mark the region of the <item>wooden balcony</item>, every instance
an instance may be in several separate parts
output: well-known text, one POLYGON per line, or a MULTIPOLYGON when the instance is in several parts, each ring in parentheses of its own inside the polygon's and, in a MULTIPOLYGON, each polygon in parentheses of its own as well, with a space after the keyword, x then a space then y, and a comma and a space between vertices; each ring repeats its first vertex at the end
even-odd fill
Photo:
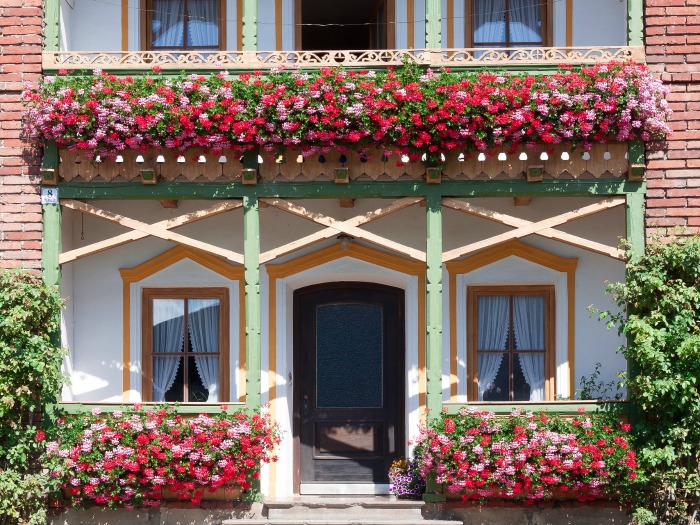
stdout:
POLYGON ((233 69, 238 70, 269 70, 282 67, 311 69, 337 66, 374 69, 401 65, 405 60, 413 61, 422 66, 436 68, 447 67, 459 69, 492 67, 515 70, 548 69, 563 65, 586 65, 611 61, 645 61, 644 47, 640 46, 618 46, 614 47, 560 47, 556 48, 540 47, 509 49, 505 48, 437 49, 333 51, 233 51, 211 52, 157 52, 151 51, 105 52, 49 51, 43 52, 42 65, 45 73, 55 72, 61 69, 74 70, 90 70, 98 68, 118 73, 145 71, 157 66, 164 71, 233 69))

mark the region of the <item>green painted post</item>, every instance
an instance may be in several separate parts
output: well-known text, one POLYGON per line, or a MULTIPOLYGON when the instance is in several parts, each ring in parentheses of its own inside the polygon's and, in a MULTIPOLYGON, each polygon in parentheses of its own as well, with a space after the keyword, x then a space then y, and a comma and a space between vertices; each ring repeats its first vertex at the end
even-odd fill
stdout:
POLYGON ((60 34, 59 30, 60 18, 60 0, 45 0, 44 19, 44 49, 47 51, 58 51, 60 43, 60 34))
MULTIPOLYGON (((51 186, 46 186, 41 189, 42 217, 43 224, 42 231, 42 269, 44 281, 49 285, 61 287, 61 274, 58 260, 61 249, 61 214, 58 196, 58 188, 51 186)), ((58 169, 58 151, 55 143, 48 141, 45 145, 42 163, 42 169, 58 169)))
POLYGON ((441 30, 442 23, 441 16, 441 0, 425 0, 425 11, 426 23, 425 27, 426 35, 426 48, 431 49, 439 49, 442 47, 441 30))
MULTIPOLYGON (((442 216, 441 195, 439 191, 431 191, 426 197, 426 219, 427 223, 426 256, 427 269, 426 274, 426 323, 427 327, 426 342, 426 404, 428 412, 427 417, 436 416, 442 409, 442 274, 442 216)), ((444 495, 435 492, 440 488, 430 479, 423 500, 428 501, 445 501, 444 495)))
POLYGON ((257 34, 258 30, 257 25, 257 12, 258 8, 257 4, 257 0, 240 0, 242 3, 242 43, 243 51, 257 51, 257 34))
MULTIPOLYGON (((644 193, 626 194, 626 238, 634 255, 642 255, 645 250, 645 197, 644 193)), ((629 416, 630 422, 634 424, 642 419, 643 415, 639 407, 634 401, 634 399, 630 399, 629 416)), ((630 363, 628 373, 633 378, 637 373, 637 368, 630 363)), ((630 340, 628 337, 628 345, 630 340)))
POLYGON ((628 45, 633 46, 644 46, 644 11, 643 0, 628 0, 628 25, 627 27, 628 33, 627 37, 628 45))

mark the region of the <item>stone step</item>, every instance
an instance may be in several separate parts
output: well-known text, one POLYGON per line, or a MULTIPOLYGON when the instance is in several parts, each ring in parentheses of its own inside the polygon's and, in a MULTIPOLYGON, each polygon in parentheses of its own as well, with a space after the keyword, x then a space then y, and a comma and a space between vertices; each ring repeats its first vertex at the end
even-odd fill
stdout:
POLYGON ((271 498, 264 500, 264 515, 271 520, 355 520, 422 520, 421 510, 424 505, 423 501, 400 500, 394 497, 388 496, 301 496, 292 498, 271 498))
POLYGON ((294 519, 296 520, 250 518, 227 520, 222 521, 222 525, 462 525, 462 521, 434 520, 425 520, 421 518, 405 519, 400 520, 394 519, 352 518, 342 519, 342 513, 339 513, 335 519, 294 519))

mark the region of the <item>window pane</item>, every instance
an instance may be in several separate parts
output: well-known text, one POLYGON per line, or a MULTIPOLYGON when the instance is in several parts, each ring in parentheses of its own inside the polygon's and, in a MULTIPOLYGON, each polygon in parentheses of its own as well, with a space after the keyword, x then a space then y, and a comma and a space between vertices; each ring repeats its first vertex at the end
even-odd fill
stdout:
POLYGON ((510 10, 509 39, 512 42, 525 43, 533 43, 540 44, 542 39, 541 0, 510 0, 510 10))
POLYGON ((316 313, 317 393, 316 406, 326 408, 378 408, 383 406, 383 312, 381 306, 368 304, 330 304, 317 307, 316 313))
POLYGON ((155 356, 153 359, 153 386, 152 397, 153 401, 158 402, 166 401, 169 402, 180 402, 184 401, 184 370, 182 364, 182 357, 178 356, 155 356))
POLYGON ((510 378, 509 361, 508 354, 504 353, 486 352, 480 352, 477 354, 478 364, 478 381, 479 401, 505 401, 509 400, 510 386, 509 388, 510 378))
POLYGON ((510 300, 508 296, 480 296, 477 298, 478 332, 478 350, 500 350, 507 349, 508 341, 510 316, 509 307, 510 300))
POLYGON ((515 339, 515 347, 519 350, 523 351, 528 350, 536 350, 540 351, 545 350, 545 298, 542 296, 515 296, 513 299, 513 327, 515 339))
POLYGON ((214 47, 218 46, 219 38, 219 26, 218 28, 219 17, 218 12, 219 0, 190 0, 188 3, 188 29, 187 34, 188 38, 187 47, 214 47))
POLYGON ((522 375, 523 383, 518 389, 514 384, 514 400, 521 400, 540 401, 544 400, 545 368, 545 353, 527 352, 526 353, 514 354, 514 381, 517 376, 522 375))
POLYGON ((506 22, 506 0, 474 0, 474 41, 475 45, 487 43, 506 43, 506 38, 505 26, 506 22))
POLYGON ((219 372, 219 358, 216 356, 190 356, 188 359, 188 402, 217 402, 219 394, 218 392, 219 372))
POLYGON ((182 47, 184 43, 184 0, 153 0, 152 27, 152 47, 182 47))

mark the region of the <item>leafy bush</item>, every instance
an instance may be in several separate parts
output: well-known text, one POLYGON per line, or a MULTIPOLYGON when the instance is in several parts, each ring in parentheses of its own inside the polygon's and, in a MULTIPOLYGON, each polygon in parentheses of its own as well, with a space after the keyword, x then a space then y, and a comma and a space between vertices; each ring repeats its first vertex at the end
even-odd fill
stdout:
POLYGON ((63 382, 63 376, 60 369, 63 353, 53 340, 59 329, 59 314, 61 300, 56 290, 45 285, 39 275, 23 270, 0 270, 0 523, 41 523, 45 514, 44 508, 49 481, 48 477, 41 473, 38 461, 43 454, 42 410, 46 404, 55 402, 63 382))
POLYGON ((58 440, 47 444, 48 462, 51 474, 70 495, 74 504, 93 504, 124 508, 153 507, 160 505, 161 490, 166 487, 180 499, 198 503, 206 491, 214 492, 218 487, 249 489, 251 478, 258 478, 261 463, 276 460, 271 451, 278 440, 277 426, 271 422, 269 415, 240 411, 210 415, 202 414, 189 420, 177 414, 173 406, 166 405, 146 409, 138 404, 133 408, 101 415, 99 408, 91 413, 67 416, 58 420, 58 440))
POLYGON ((697 524, 700 507, 700 237, 687 237, 668 244, 657 243, 647 246, 646 253, 629 261, 626 282, 609 285, 609 290, 622 313, 602 312, 601 318, 607 317, 611 326, 617 326, 628 338, 628 345, 621 349, 630 364, 630 373, 626 385, 630 399, 641 414, 634 430, 634 441, 639 454, 640 470, 635 517, 638 523, 681 524, 697 524))
POLYGON ((514 411, 507 417, 497 417, 494 413, 464 408, 454 415, 443 412, 420 433, 415 452, 423 476, 443 486, 447 493, 460 496, 462 500, 493 498, 520 500, 543 500, 561 496, 575 498, 582 501, 621 495, 636 476, 636 455, 629 445, 628 438, 629 424, 620 425, 615 416, 608 414, 581 414, 570 419, 555 414, 514 411))

